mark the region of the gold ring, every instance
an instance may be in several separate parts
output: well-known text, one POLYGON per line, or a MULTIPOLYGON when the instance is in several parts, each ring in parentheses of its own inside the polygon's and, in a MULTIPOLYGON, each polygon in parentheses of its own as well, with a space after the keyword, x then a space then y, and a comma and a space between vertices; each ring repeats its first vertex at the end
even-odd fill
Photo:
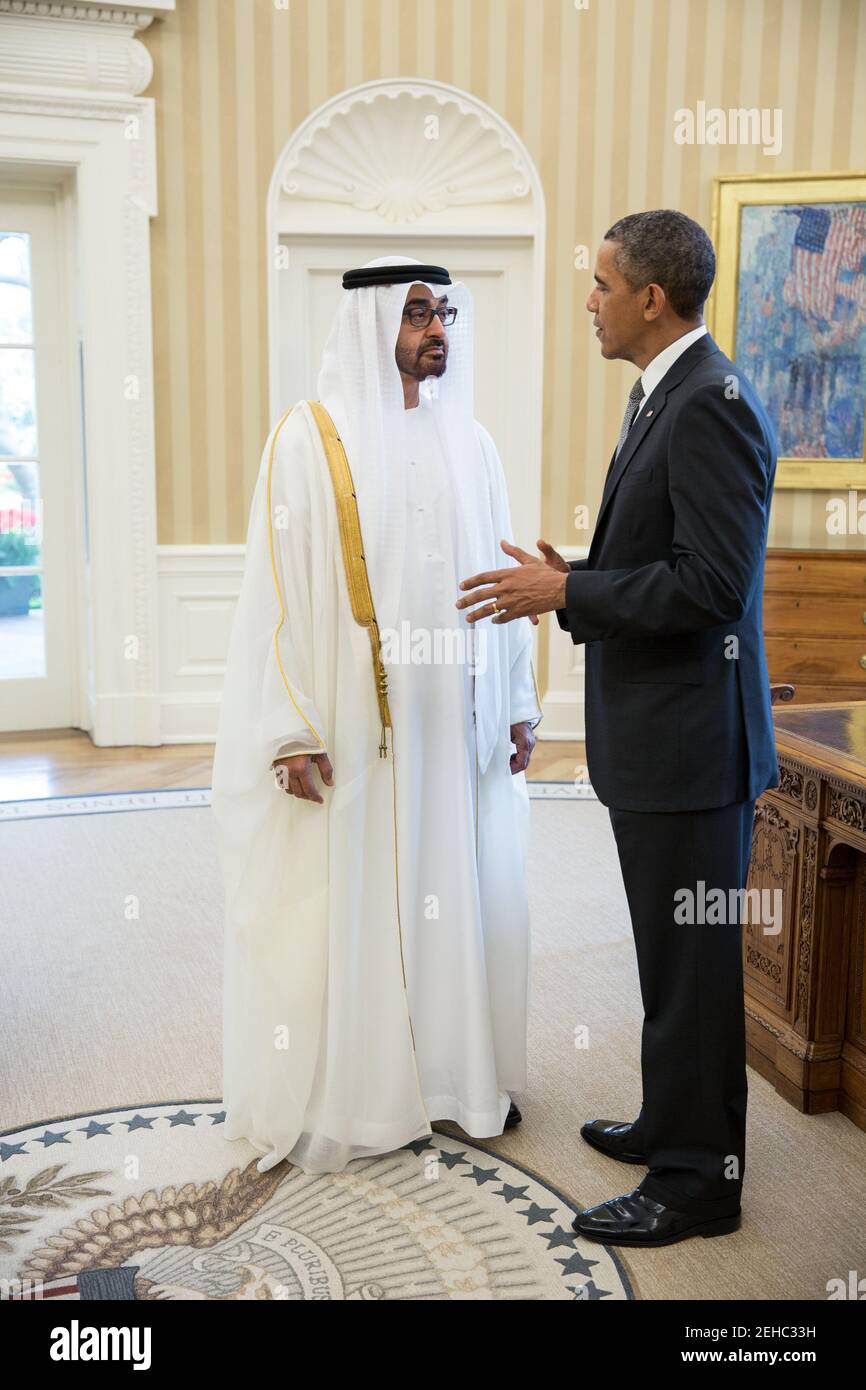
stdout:
POLYGON ((494 599, 493 603, 494 613, 498 613, 501 611, 498 606, 498 605, 494 599))

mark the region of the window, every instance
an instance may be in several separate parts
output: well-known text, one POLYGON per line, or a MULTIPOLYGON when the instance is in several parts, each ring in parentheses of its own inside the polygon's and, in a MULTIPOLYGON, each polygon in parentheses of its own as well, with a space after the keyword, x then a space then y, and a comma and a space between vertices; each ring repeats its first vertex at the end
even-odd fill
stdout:
POLYGON ((39 480, 30 236, 24 232, 0 231, 0 679, 25 679, 46 675, 42 598, 42 505, 39 480))

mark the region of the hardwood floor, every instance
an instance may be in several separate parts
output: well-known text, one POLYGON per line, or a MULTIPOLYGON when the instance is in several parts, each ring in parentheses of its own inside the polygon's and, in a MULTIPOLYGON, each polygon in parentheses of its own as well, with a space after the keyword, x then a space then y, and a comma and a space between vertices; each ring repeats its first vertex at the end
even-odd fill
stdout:
POLYGON ((210 786, 213 746, 204 744, 145 747, 96 748, 86 733, 77 729, 0 735, 0 800, 19 800, 97 792, 210 786))
MULTIPOLYGON (((67 729, 0 735, 0 802, 90 793, 173 788, 208 787, 211 781, 212 745, 203 744, 97 748, 86 733, 79 730, 67 729)), ((532 780, 572 781, 578 775, 584 759, 584 747, 582 743, 538 740, 528 776, 532 780)))

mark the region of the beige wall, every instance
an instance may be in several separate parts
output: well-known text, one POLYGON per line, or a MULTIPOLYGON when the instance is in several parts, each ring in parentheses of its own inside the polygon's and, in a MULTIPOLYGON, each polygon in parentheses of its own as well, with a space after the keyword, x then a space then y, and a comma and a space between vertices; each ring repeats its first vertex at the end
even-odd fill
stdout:
MULTIPOLYGON (((547 207, 543 531, 556 544, 587 542, 570 524, 576 505, 586 502, 594 515, 634 368, 601 361, 584 306, 592 272, 574 270, 574 245, 595 245, 616 216, 654 206, 678 207, 709 228, 715 173, 866 169, 866 3, 862 0, 589 0, 585 11, 569 0, 287 0, 178 0, 178 11, 144 33, 156 70, 148 95, 156 98, 160 211, 152 226, 159 538, 164 544, 243 541, 248 502, 268 426, 265 201, 273 163, 292 131, 313 109, 346 87, 379 77, 423 75, 465 88, 495 108, 521 135, 540 171, 547 207), (672 112, 702 99, 711 107, 782 107, 784 144, 777 159, 752 148, 674 145, 672 112)), ((778 493, 770 542, 776 545, 826 546, 824 493, 778 493)))

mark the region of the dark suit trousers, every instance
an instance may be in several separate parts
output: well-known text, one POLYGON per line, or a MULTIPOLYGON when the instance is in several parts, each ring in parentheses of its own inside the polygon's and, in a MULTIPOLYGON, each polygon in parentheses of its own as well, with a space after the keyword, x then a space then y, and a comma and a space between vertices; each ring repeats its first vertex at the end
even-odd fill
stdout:
POLYGON ((632 920, 644 1014, 641 1055, 643 1102, 634 1137, 646 1155, 649 1171, 639 1187, 649 1196, 679 1210, 718 1216, 732 1215, 739 1207, 744 1168, 747 1094, 740 897, 732 901, 730 891, 746 887, 754 814, 754 800, 714 809, 671 813, 609 809, 632 920), (723 925, 675 922, 679 890, 690 889, 698 904, 703 882, 706 894, 722 888, 727 906, 723 925))

